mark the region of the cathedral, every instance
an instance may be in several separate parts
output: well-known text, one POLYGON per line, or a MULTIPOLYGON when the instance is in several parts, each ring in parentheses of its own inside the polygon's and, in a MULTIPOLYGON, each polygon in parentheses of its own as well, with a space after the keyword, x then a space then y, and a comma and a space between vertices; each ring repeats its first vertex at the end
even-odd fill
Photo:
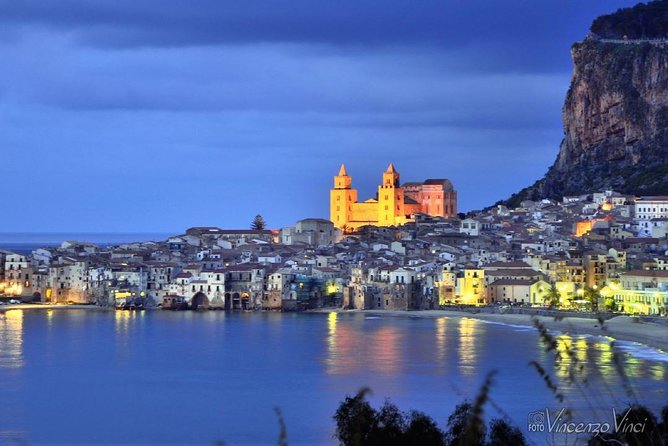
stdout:
POLYGON ((365 225, 384 226, 396 226, 409 222, 414 214, 423 214, 442 217, 452 217, 457 215, 457 193, 448 179, 429 179, 423 182, 413 182, 400 185, 399 174, 391 163, 382 176, 382 182, 378 187, 377 197, 359 203, 357 190, 352 188, 352 178, 348 175, 344 165, 341 165, 339 172, 334 178, 334 187, 330 193, 330 218, 336 227, 343 230, 354 229, 365 225))

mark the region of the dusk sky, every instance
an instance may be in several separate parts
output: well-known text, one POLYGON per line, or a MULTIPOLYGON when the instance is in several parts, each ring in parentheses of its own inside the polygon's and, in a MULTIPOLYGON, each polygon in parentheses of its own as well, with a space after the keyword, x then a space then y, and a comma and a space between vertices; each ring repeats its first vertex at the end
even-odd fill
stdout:
POLYGON ((571 77, 570 45, 585 36, 594 17, 637 2, 610 0, 313 1, 127 0, 11 0, 0 5, 0 143, 4 209, 0 232, 177 232, 200 225, 247 229, 254 215, 260 212, 274 229, 307 217, 328 217, 329 190, 340 164, 344 162, 362 199, 373 196, 383 170, 393 161, 403 182, 449 177, 458 191, 461 212, 488 206, 542 177, 556 157, 562 136, 561 107, 571 77))

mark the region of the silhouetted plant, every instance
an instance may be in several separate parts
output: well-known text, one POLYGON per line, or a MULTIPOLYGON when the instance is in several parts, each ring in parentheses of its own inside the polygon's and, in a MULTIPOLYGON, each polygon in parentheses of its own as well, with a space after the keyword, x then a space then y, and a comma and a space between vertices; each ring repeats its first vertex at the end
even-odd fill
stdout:
POLYGON ((402 412, 393 404, 388 401, 376 412, 364 398, 369 393, 369 389, 362 389, 353 397, 347 396, 338 408, 334 417, 337 426, 335 436, 343 446, 398 446, 409 445, 444 446, 443 433, 432 419, 423 413, 414 411, 408 415, 402 412))
POLYGON ((505 445, 522 446, 527 443, 520 430, 501 419, 494 419, 490 425, 490 437, 486 438, 487 428, 483 418, 484 407, 489 401, 489 395, 492 384, 492 379, 497 371, 492 371, 488 375, 473 403, 466 401, 456 406, 453 412, 448 418, 444 433, 433 419, 420 411, 412 411, 408 414, 399 410, 397 406, 388 401, 377 411, 364 399, 369 392, 367 388, 362 389, 353 397, 347 396, 341 403, 334 416, 337 425, 335 436, 343 446, 401 446, 408 445, 431 446, 498 446, 505 445))
POLYGON ((278 446, 288 446, 287 435, 287 431, 284 419, 281 412, 280 408, 276 407, 275 406, 274 410, 277 416, 279 424, 280 429, 279 434, 278 446))
POLYGON ((489 441, 488 446, 506 446, 510 445, 517 446, 524 446, 526 443, 524 436, 518 428, 510 425, 505 421, 501 419, 493 419, 490 423, 489 441))
POLYGON ((436 423, 432 418, 421 412, 417 411, 411 411, 408 422, 408 425, 405 431, 405 437, 412 442, 409 444, 422 445, 430 445, 439 446, 444 445, 443 433, 438 427, 436 423))
POLYGON ((395 405, 387 401, 376 414, 372 428, 369 437, 369 444, 385 445, 390 446, 399 446, 403 444, 403 438, 406 428, 406 424, 404 416, 395 405))
POLYGON ((445 439, 445 444, 449 446, 464 445, 465 440, 472 415, 472 404, 468 401, 466 401, 456 406, 453 412, 448 418, 446 426, 445 439))
POLYGON ((495 369, 487 374, 486 378, 473 404, 468 422, 464 439, 464 443, 459 443, 462 445, 474 445, 483 444, 486 432, 486 428, 483 415, 484 411, 484 406, 489 398, 489 394, 492 383, 492 379, 497 372, 495 369))
POLYGON ((365 399, 366 394, 371 392, 368 388, 363 388, 353 397, 346 396, 343 402, 341 403, 334 416, 336 423, 336 432, 335 436, 343 446, 355 446, 367 444, 370 432, 376 416, 376 412, 365 399))

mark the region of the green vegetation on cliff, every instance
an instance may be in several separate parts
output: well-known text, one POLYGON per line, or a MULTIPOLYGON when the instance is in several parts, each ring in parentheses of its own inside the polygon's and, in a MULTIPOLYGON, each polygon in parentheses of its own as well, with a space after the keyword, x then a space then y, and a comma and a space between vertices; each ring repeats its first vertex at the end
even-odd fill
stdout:
POLYGON ((593 23, 590 29, 592 33, 602 38, 611 39, 643 39, 668 38, 668 0, 659 0, 647 4, 641 3, 631 8, 626 8, 620 9, 614 13, 597 18, 593 23))

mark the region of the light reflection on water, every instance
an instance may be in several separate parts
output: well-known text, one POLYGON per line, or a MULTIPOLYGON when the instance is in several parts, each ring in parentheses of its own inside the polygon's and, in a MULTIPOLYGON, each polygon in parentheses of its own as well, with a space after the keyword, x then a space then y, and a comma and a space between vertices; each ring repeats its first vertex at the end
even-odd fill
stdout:
POLYGON ((438 363, 441 367, 445 367, 446 363, 447 343, 447 318, 442 317, 437 319, 436 320, 436 350, 438 363))
MULTIPOLYGON (((492 390, 494 401, 509 412, 521 429, 525 427, 527 413, 555 402, 528 362, 535 358, 548 367, 555 354, 545 352, 536 332, 483 323, 471 318, 366 317, 362 314, 247 314, 159 312, 83 312, 72 310, 25 313, 11 310, 0 316, 0 381, 16 388, 16 369, 27 386, 14 397, 29 408, 55 414, 53 422, 31 426, 39 440, 54 436, 62 443, 75 442, 92 433, 109 442, 151 442, 173 414, 174 407, 202 418, 193 421, 203 430, 180 430, 174 441, 205 444, 215 437, 235 444, 250 434, 246 414, 266 409, 266 427, 253 428, 257 438, 275 440, 272 407, 282 405, 295 441, 290 444, 331 442, 331 414, 344 395, 368 385, 379 398, 390 397, 403 409, 422 409, 442 423, 462 397, 474 397, 487 371, 499 369, 498 380, 492 390), (136 425, 129 421, 120 432, 98 422, 130 408, 143 415, 136 425), (58 410, 65 403, 73 413, 60 416, 58 410)), ((560 368, 547 368, 577 407, 610 407, 610 395, 624 396, 614 362, 615 349, 602 337, 574 336, 558 335, 557 351, 565 354, 560 368), (566 385, 569 364, 583 365, 580 377, 588 379, 587 401, 576 387, 566 385)), ((639 395, 650 395, 652 402, 666 400, 665 377, 668 363, 635 357, 622 351, 623 366, 639 395)), ((0 400, 9 394, 0 389, 0 400)))
POLYGON ((23 346, 23 311, 19 310, 10 310, 0 314, 0 368, 19 368, 24 365, 23 346))
POLYGON ((355 373, 365 369, 369 369, 381 374, 390 375, 400 373, 402 364, 400 346, 400 338, 401 334, 399 328, 385 325, 380 325, 367 331, 362 327, 348 323, 338 325, 338 313, 332 311, 328 315, 327 356, 324 362, 327 366, 327 373, 335 375, 355 373))
POLYGON ((463 375, 471 375, 475 374, 476 358, 476 330, 484 330, 485 326, 481 324, 476 324, 475 320, 468 318, 462 318, 459 322, 459 334, 458 332, 459 345, 458 349, 459 365, 460 370, 463 375))

